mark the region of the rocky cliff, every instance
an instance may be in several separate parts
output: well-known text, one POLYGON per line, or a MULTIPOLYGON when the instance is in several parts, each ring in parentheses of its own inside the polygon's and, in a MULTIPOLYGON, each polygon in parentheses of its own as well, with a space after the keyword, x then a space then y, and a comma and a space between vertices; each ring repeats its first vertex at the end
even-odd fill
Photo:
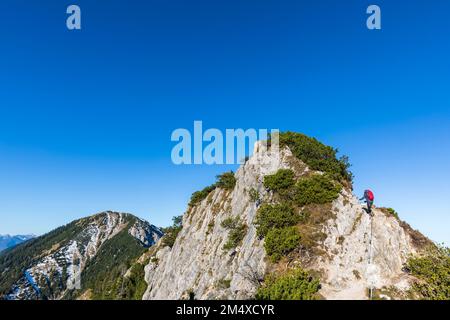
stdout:
POLYGON ((412 277, 402 270, 409 255, 416 253, 430 241, 384 209, 374 209, 372 218, 352 193, 351 186, 343 187, 336 198, 331 203, 309 208, 313 215, 321 216, 314 232, 319 234, 312 249, 301 245, 279 261, 269 259, 264 246, 265 239, 257 235, 255 221, 258 210, 263 203, 275 203, 280 197, 264 185, 265 176, 274 174, 280 169, 291 169, 298 180, 313 173, 323 174, 312 169, 295 155, 287 145, 282 146, 280 153, 275 152, 261 143, 256 143, 253 155, 235 173, 236 182, 233 189, 214 188, 200 203, 189 207, 183 218, 183 227, 172 247, 159 245, 154 256, 145 268, 145 275, 148 286, 143 299, 249 299, 255 297, 255 293, 262 284, 266 275, 279 272, 298 266, 311 271, 320 278, 320 297, 327 299, 368 299, 368 288, 372 288, 382 295, 400 295, 410 287, 412 277), (234 248, 225 250, 231 232, 223 223, 231 219, 239 219, 244 231, 242 241, 234 248))

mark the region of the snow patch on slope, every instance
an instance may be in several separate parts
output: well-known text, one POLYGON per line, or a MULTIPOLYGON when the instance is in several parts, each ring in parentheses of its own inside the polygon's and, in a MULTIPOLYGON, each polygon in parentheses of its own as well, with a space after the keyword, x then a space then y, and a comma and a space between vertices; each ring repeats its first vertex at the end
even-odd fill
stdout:
MULTIPOLYGON (((48 283, 58 283, 58 286, 62 288, 68 287, 69 289, 79 284, 79 278, 87 263, 96 256, 102 245, 108 240, 112 238, 125 228, 129 227, 128 233, 135 238, 142 244, 146 246, 151 246, 164 234, 157 228, 145 221, 134 217, 131 221, 136 221, 130 228, 128 225, 129 219, 125 219, 128 214, 114 212, 108 211, 91 217, 79 220, 79 224, 87 223, 79 233, 65 243, 60 243, 43 254, 34 264, 24 271, 24 275, 14 285, 10 292, 6 297, 8 299, 39 299, 41 292, 39 288, 49 287, 48 283)), ((45 292, 47 296, 52 299, 58 299, 65 295, 65 290, 61 293, 55 294, 45 292)))

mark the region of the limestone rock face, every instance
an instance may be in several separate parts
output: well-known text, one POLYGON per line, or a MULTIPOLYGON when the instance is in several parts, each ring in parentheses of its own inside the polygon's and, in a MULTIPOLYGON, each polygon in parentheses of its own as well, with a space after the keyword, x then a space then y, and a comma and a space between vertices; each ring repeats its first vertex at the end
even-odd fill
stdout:
POLYGON ((232 193, 218 188, 198 205, 187 212, 183 218, 183 228, 171 250, 167 247, 158 251, 156 262, 152 262, 145 268, 148 287, 143 299, 179 299, 188 297, 190 293, 194 294, 196 299, 247 299, 253 296, 266 270, 265 252, 263 246, 263 241, 256 236, 256 230, 253 224, 257 208, 256 203, 250 200, 249 190, 253 188, 258 191, 261 197, 268 196, 262 184, 264 175, 275 173, 279 168, 288 168, 288 160, 293 157, 289 150, 285 150, 281 155, 281 160, 277 153, 271 153, 261 144, 256 144, 254 154, 236 173, 236 185, 232 193), (229 231, 221 226, 221 222, 230 217, 240 217, 241 222, 247 224, 247 232, 242 244, 235 250, 226 251, 222 248, 227 241, 229 231))
MULTIPOLYGON (((279 153, 270 151, 262 143, 257 143, 252 157, 238 169, 235 175, 236 185, 233 191, 227 191, 217 188, 199 204, 189 209, 183 217, 183 227, 172 248, 160 246, 155 258, 145 268, 145 275, 148 287, 143 299, 185 299, 194 297, 196 299, 249 299, 253 297, 265 274, 272 271, 264 250, 264 240, 257 238, 254 223, 258 204, 251 200, 248 190, 255 189, 264 202, 272 202, 272 194, 263 187, 264 175, 272 174, 281 168, 291 168, 298 177, 310 171, 305 164, 293 156, 290 150, 285 147, 279 153), (229 251, 222 249, 228 238, 229 231, 221 226, 221 222, 230 217, 239 217, 247 226, 246 234, 241 245, 234 250, 229 251)), ((394 286, 401 290, 409 287, 409 278, 401 269, 410 253, 417 252, 408 230, 394 217, 378 209, 373 210, 374 214, 373 219, 366 213, 356 197, 347 190, 343 190, 340 196, 332 203, 333 217, 323 224, 324 240, 320 246, 324 254, 312 258, 306 267, 318 271, 321 275, 322 288, 320 294, 327 299, 367 299, 367 288, 372 285, 377 288, 394 286), (369 264, 369 257, 372 252, 372 263, 369 264), (372 246, 370 246, 370 235, 372 235, 372 246)))
POLYGON ((388 288, 392 286, 400 290, 408 289, 411 278, 401 270, 409 255, 417 252, 408 232, 394 216, 390 216, 381 210, 374 208, 372 217, 363 210, 356 197, 344 191, 341 196, 333 203, 336 219, 332 219, 323 227, 327 237, 323 245, 328 254, 318 260, 313 268, 325 271, 325 276, 322 282, 321 294, 328 299, 367 299, 367 287, 382 288, 388 288))
POLYGON ((129 234, 141 242, 142 245, 148 247, 152 246, 163 236, 163 232, 158 228, 153 225, 149 224, 148 222, 138 218, 137 217, 134 224, 128 231, 129 234))

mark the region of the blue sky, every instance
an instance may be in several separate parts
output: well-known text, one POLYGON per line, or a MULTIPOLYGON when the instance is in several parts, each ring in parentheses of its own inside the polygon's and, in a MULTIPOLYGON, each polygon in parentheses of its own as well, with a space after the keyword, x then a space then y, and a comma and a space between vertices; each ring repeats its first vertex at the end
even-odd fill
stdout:
POLYGON ((450 210, 448 204, 450 173, 450 52, 448 15, 450 3, 442 1, 375 1, 382 9, 382 31, 369 31, 365 26, 367 1, 259 1, 103 0, 49 1, 3 0, 0 16, 0 233, 43 233, 77 218, 108 209, 133 213, 161 226, 169 224, 172 216, 183 213, 191 193, 212 182, 216 174, 231 169, 227 166, 174 166, 170 159, 172 131, 177 128, 192 128, 194 120, 202 120, 205 128, 273 128, 303 132, 336 147, 350 157, 355 175, 355 194, 369 187, 375 192, 377 205, 395 207, 401 217, 436 241, 450 243, 450 210), (82 9, 82 31, 67 31, 65 24, 67 5, 77 3, 82 9))

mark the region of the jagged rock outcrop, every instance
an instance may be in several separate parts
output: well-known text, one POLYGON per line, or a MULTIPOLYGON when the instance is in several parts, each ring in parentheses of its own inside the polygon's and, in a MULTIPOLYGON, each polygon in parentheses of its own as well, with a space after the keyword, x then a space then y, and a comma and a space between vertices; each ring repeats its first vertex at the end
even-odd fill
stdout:
POLYGON ((141 242, 142 245, 148 247, 152 246, 163 236, 163 232, 158 228, 150 224, 146 221, 138 218, 136 218, 136 221, 128 231, 129 234, 141 242))
POLYGON ((110 273, 116 267, 136 259, 150 246, 154 244, 163 235, 162 231, 147 222, 129 214, 108 211, 89 217, 78 220, 19 246, 0 256, 0 264, 3 268, 0 272, 1 291, 6 299, 50 299, 75 298, 79 293, 79 289, 88 290, 94 281, 103 281, 103 268, 110 268, 110 273))
MULTIPOLYGON (((254 224, 258 203, 250 199, 249 190, 254 188, 265 202, 271 202, 274 195, 263 187, 264 176, 271 174, 282 168, 292 169, 298 177, 306 174, 311 171, 305 164, 294 156, 288 147, 283 147, 279 153, 269 151, 262 143, 256 143, 253 156, 235 173, 236 184, 232 192, 217 188, 199 204, 190 208, 183 217, 183 227, 172 248, 164 247, 160 244, 155 256, 145 268, 148 287, 143 299, 182 299, 195 297, 195 299, 248 299, 253 297, 267 272, 272 272, 274 267, 267 258, 264 247, 264 240, 258 238, 254 224), (221 222, 230 217, 238 217, 246 226, 246 233, 241 244, 234 250, 227 251, 223 249, 230 231, 221 226, 221 222)), ((322 288, 319 293, 326 299, 367 299, 367 287, 384 288, 395 287, 400 290, 406 290, 410 284, 410 276, 403 272, 402 268, 408 256, 420 249, 421 243, 430 241, 412 230, 396 218, 380 209, 373 209, 374 215, 372 219, 348 188, 344 188, 338 198, 332 204, 332 215, 323 225, 324 240, 319 244, 322 254, 306 257, 301 254, 288 264, 293 265, 297 264, 320 274, 322 288), (368 260, 371 251, 373 259, 371 265, 368 260), (372 247, 369 241, 372 234, 372 247)))

